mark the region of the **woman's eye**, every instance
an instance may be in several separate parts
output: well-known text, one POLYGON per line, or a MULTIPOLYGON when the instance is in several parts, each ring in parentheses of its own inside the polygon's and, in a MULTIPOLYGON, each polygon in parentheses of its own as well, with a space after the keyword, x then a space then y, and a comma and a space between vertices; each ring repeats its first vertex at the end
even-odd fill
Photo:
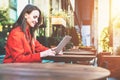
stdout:
POLYGON ((33 18, 37 18, 37 16, 33 16, 33 18))
POLYGON ((38 18, 38 16, 33 16, 34 19, 38 18))

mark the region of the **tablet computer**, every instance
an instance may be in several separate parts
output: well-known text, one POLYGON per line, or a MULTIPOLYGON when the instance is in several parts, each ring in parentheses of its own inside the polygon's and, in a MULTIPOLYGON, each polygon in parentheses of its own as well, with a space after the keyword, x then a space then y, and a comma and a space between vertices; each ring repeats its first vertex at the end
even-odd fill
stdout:
POLYGON ((56 53, 57 54, 65 47, 68 42, 69 44, 69 40, 70 41, 72 37, 68 35, 64 35, 66 36, 64 37, 63 38, 54 50, 56 53))

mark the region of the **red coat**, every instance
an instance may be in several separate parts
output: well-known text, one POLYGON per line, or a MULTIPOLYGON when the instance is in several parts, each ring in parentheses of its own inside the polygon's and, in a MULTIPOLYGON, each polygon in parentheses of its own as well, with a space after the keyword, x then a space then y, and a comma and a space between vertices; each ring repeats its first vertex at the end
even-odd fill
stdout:
POLYGON ((14 63, 19 62, 17 63, 21 62, 19 63, 24 62, 29 62, 27 63, 32 62, 41 62, 40 52, 48 49, 48 48, 39 43, 37 40, 34 40, 33 44, 32 45, 32 50, 31 47, 28 41, 25 36, 25 34, 21 31, 20 27, 16 27, 18 28, 13 29, 10 33, 8 37, 8 39, 5 47, 6 53, 3 63, 14 63))

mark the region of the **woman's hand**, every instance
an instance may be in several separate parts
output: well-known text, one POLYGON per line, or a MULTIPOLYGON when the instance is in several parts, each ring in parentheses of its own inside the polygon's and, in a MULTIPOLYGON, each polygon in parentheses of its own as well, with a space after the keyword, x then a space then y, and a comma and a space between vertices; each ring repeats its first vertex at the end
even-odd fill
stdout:
MULTIPOLYGON (((58 55, 63 55, 63 51, 62 49, 59 53, 55 53, 58 55)), ((54 51, 55 48, 56 50, 56 47, 52 48, 50 48, 54 51)))
POLYGON ((40 52, 41 57, 54 56, 55 56, 55 52, 56 53, 54 50, 50 49, 49 49, 47 50, 46 50, 42 52, 40 52))

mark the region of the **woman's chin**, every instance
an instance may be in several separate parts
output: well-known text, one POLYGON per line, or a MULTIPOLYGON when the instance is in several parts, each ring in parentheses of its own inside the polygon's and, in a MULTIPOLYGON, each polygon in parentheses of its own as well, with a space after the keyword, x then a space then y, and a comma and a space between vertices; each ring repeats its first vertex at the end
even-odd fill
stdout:
POLYGON ((31 27, 34 27, 36 25, 31 25, 31 27))

